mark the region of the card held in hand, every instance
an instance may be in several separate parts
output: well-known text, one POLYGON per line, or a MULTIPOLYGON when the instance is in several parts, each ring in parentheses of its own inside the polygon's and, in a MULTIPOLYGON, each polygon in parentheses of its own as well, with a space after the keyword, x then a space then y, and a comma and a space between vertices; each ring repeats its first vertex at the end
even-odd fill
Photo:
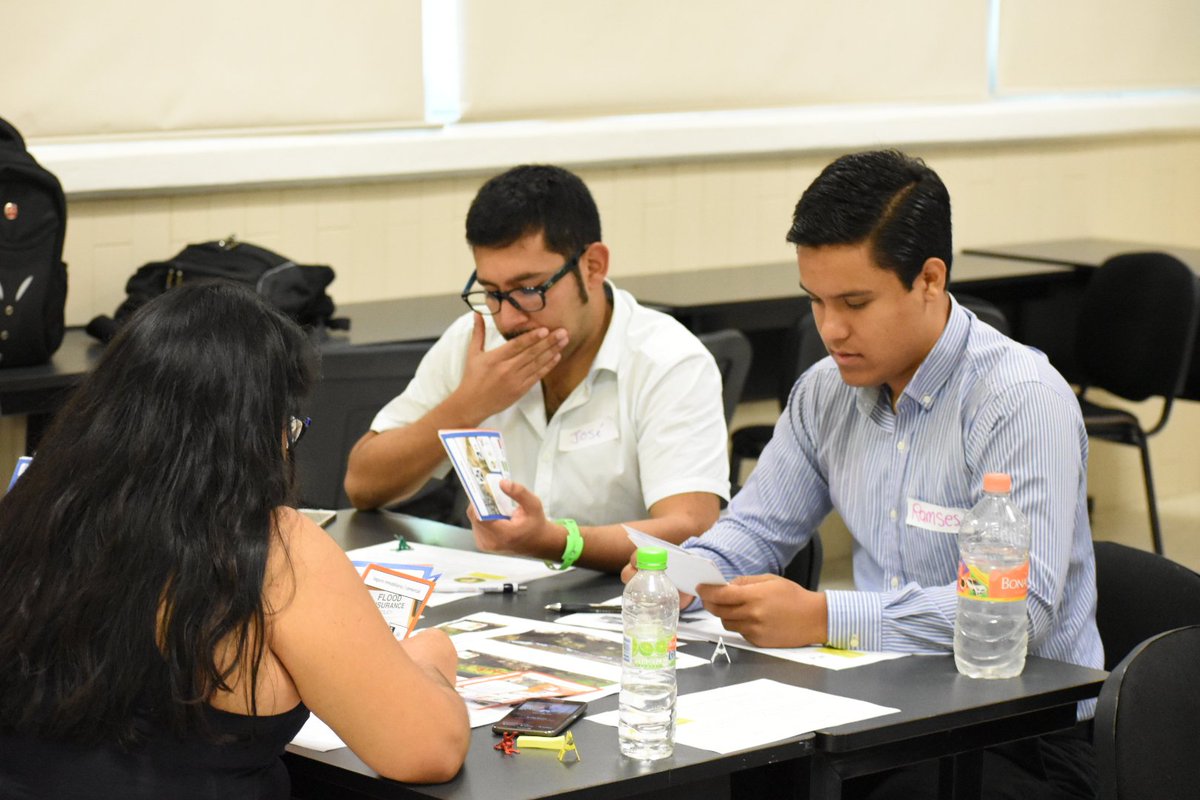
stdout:
POLYGON ((434 588, 435 582, 413 574, 375 564, 368 564, 363 573, 363 580, 377 606, 397 639, 407 638, 415 627, 434 588))
POLYGON ((499 487, 501 480, 511 478, 500 431, 480 429, 439 430, 439 436, 458 477, 464 488, 480 520, 509 519, 517 506, 499 487))

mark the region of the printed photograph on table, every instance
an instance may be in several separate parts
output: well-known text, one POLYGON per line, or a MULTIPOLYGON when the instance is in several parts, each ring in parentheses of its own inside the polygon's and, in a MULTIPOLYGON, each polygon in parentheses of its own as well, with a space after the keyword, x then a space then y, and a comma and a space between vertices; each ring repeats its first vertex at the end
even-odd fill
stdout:
POLYGON ((570 682, 548 673, 529 670, 458 682, 456 689, 464 699, 477 703, 491 705, 513 705, 529 699, 571 696, 591 692, 595 687, 570 682))
POLYGON ((584 631, 534 630, 493 637, 493 641, 510 643, 558 654, 572 656, 614 665, 620 665, 622 656, 622 643, 590 635, 584 631))
POLYGON ((515 503, 499 489, 500 481, 511 477, 501 435, 498 431, 477 429, 464 430, 439 430, 439 436, 449 456, 451 463, 480 520, 508 519, 516 508, 515 503))
POLYGON ((603 688, 610 685, 612 681, 571 671, 523 662, 495 655, 467 650, 461 650, 458 654, 457 677, 464 682, 525 672, 532 670, 552 676, 561 683, 587 686, 589 691, 603 688))

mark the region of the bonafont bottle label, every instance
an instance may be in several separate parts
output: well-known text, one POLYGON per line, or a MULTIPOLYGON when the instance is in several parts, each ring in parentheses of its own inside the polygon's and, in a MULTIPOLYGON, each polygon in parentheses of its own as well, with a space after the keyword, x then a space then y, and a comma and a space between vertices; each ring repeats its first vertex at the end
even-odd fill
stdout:
POLYGON ((1029 568, 1028 562, 1008 569, 995 569, 988 572, 960 561, 957 586, 957 593, 960 597, 989 602, 1009 602, 1023 600, 1027 597, 1029 568))

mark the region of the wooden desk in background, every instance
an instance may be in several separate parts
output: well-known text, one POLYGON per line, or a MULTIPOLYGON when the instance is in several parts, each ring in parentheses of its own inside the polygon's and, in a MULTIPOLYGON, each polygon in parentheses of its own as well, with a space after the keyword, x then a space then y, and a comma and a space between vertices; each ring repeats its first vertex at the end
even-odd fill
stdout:
MULTIPOLYGON (((678 672, 681 694, 763 678, 901 709, 898 713, 797 737, 725 756, 679 745, 671 758, 647 765, 620 757, 614 728, 581 721, 573 727, 583 760, 575 765, 560 765, 551 754, 539 752, 506 759, 491 748, 496 740, 488 727, 474 729, 465 769, 452 782, 432 786, 410 786, 380 779, 347 749, 321 753, 290 745, 286 758, 296 797, 445 798, 449 800, 488 800, 542 797, 615 798, 658 791, 691 797, 760 796, 764 786, 775 796, 815 797, 839 798, 841 779, 937 757, 955 778, 944 797, 978 795, 979 748, 1074 725, 1076 701, 1097 696, 1106 673, 1030 656, 1022 677, 1001 681, 978 681, 959 676, 949 655, 908 657, 840 671, 798 664, 749 651, 732 649, 732 660, 678 672)), ((427 610, 427 623, 437 623, 484 610, 536 619, 555 620, 542 609, 547 602, 597 602, 620 593, 616 577, 578 569, 529 583, 528 591, 515 595, 481 595, 427 610)), ((470 531, 401 515, 373 512, 341 512, 328 530, 343 548, 350 549, 391 540, 397 532, 417 542, 474 550, 470 531)), ((616 695, 590 703, 589 712, 617 708, 616 695)), ((713 645, 691 643, 685 650, 707 658, 713 645)))

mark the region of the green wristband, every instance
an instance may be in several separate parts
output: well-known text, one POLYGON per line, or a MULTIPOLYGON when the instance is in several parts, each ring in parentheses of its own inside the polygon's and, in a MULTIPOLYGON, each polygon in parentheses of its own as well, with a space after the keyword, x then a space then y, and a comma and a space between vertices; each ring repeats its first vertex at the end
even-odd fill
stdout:
POLYGON ((572 566, 582 553, 584 542, 577 523, 574 519, 565 518, 554 521, 563 526, 567 529, 567 537, 560 565, 549 561, 545 562, 549 567, 559 570, 564 570, 572 566))

